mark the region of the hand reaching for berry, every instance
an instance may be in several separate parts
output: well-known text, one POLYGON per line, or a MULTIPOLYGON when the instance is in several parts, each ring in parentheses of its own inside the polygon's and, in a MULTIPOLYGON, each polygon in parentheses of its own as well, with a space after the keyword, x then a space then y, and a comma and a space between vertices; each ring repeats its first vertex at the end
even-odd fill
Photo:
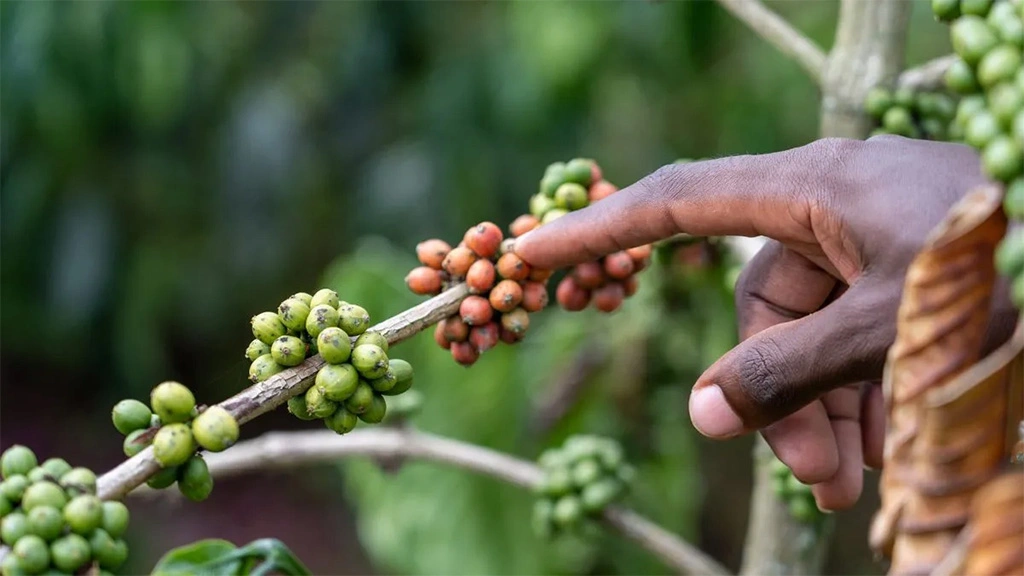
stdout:
MULTIPOLYGON (((850 507, 862 492, 862 466, 880 467, 885 424, 880 386, 870 384, 881 377, 886 351, 895 338, 895 319, 907 267, 930 233, 954 203, 974 186, 984 183, 977 154, 967 146, 883 136, 864 141, 827 138, 799 148, 767 155, 743 156, 668 166, 596 204, 568 214, 517 239, 514 251, 531 265, 549 269, 560 268, 683 233, 706 236, 767 236, 771 241, 755 256, 739 279, 736 293, 741 343, 705 371, 695 385, 688 404, 693 423, 706 437, 729 438, 759 429, 778 456, 803 483, 812 484, 817 503, 823 510, 850 507)), ((1003 284, 994 299, 989 344, 994 347, 1009 338, 1016 316, 1003 284)))

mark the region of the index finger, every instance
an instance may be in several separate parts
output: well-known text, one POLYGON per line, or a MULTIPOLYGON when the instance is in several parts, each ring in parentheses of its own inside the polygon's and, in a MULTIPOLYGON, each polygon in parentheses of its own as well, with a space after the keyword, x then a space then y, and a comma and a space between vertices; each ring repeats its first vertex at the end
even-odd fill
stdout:
POLYGON ((812 210, 822 191, 832 186, 841 174, 842 157, 863 142, 841 139, 824 139, 802 147, 770 154, 737 156, 663 167, 634 184, 585 208, 565 215, 522 236, 515 243, 515 252, 533 266, 554 269, 592 260, 611 253, 684 233, 700 236, 765 236, 783 242, 815 242, 811 220, 812 210))

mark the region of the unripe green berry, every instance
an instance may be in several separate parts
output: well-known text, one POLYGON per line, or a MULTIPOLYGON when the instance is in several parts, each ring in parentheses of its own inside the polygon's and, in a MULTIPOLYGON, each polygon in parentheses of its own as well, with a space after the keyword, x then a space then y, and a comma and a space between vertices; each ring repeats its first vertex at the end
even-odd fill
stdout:
POLYGON ((552 518, 555 524, 565 528, 575 525, 582 518, 582 507, 580 501, 576 496, 571 495, 561 496, 556 503, 552 513, 552 518))
POLYGON ((985 147, 982 154, 982 165, 986 173, 993 178, 1000 181, 1007 182, 1020 175, 1024 172, 1024 149, 1008 136, 998 136, 989 142, 985 147))
POLYGON ((325 426, 338 434, 345 434, 353 430, 356 426, 358 422, 358 417, 354 414, 350 412, 343 406, 338 406, 335 412, 323 419, 325 426))
POLYGON ((50 506, 59 509, 63 509, 68 500, 67 494, 61 487, 52 482, 45 481, 32 484, 26 489, 21 501, 22 509, 27 512, 39 506, 50 506))
POLYGON ((46 469, 41 466, 32 469, 27 476, 29 483, 33 483, 48 480, 56 480, 60 477, 56 477, 48 473, 46 469))
POLYGON ((395 385, 389 390, 383 393, 388 396, 392 396, 401 394, 409 390, 412 386, 414 373, 411 364, 405 360, 395 358, 389 360, 389 369, 394 373, 396 380, 395 385))
POLYGON ((1011 278, 1016 276, 1024 271, 1024 229, 1016 229, 1008 232, 996 248, 995 255, 995 259, 996 269, 1002 274, 1011 278))
POLYGON ((29 533, 30 529, 26 515, 22 512, 12 512, 4 517, 0 522, 0 539, 5 544, 9 546, 14 546, 15 542, 29 533))
POLYGON ((535 502, 533 508, 531 522, 534 532, 543 538, 547 538, 551 536, 553 532, 553 520, 552 520, 554 505, 549 499, 540 499, 535 502))
POLYGON ((121 566, 126 559, 127 555, 127 546, 119 547, 114 538, 103 529, 97 529, 89 539, 90 548, 92 557, 99 563, 101 567, 108 569, 116 569, 121 566))
POLYGON ((95 494, 97 486, 97 478, 94 472, 84 467, 77 467, 70 470, 60 477, 60 483, 67 493, 72 496, 83 494, 95 494))
POLYGON ((578 210, 587 206, 588 202, 587 190, 582 185, 575 183, 564 183, 556 191, 554 198, 556 207, 562 209, 570 211, 578 210))
POLYGON ((345 407, 352 413, 359 415, 369 410, 372 404, 374 395, 372 387, 365 381, 361 380, 355 391, 344 403, 345 407))
POLYGON ((80 534, 87 535, 100 526, 102 519, 102 501, 91 495, 80 495, 72 499, 65 507, 63 511, 64 519, 71 531, 80 534))
POLYGON ((893 104, 893 97, 891 92, 882 86, 877 86, 869 90, 865 98, 864 105, 865 111, 876 118, 880 119, 884 114, 893 104))
POLYGON ((240 432, 237 420, 225 409, 219 406, 210 406, 192 422, 192 433, 195 440, 202 448, 214 452, 219 452, 225 450, 237 442, 240 432))
POLYGON ((153 442, 153 454, 158 463, 165 468, 179 466, 185 463, 196 452, 196 444, 189 426, 181 423, 164 425, 157 433, 153 442))
POLYGON ((387 409, 387 405, 383 396, 379 394, 373 394, 371 404, 365 411, 358 415, 358 418, 367 423, 372 424, 380 423, 385 417, 387 409))
POLYGON ((338 404, 326 398, 318 387, 314 385, 309 388, 305 395, 306 406, 310 416, 317 418, 325 418, 333 414, 338 407, 338 404))
POLYGON ((178 467, 176 466, 162 469, 147 480, 147 484, 150 488, 157 489, 165 489, 172 485, 176 482, 178 473, 178 467))
POLYGON ((1011 81, 1022 63, 1021 49, 1015 46, 1003 44, 994 48, 984 55, 978 65, 977 76, 979 83, 986 88, 990 88, 1003 81, 1011 81))
POLYGON ((556 208, 549 209, 541 219, 541 224, 547 224, 563 216, 569 212, 563 208, 556 208))
POLYGON ((573 484, 572 475, 570 469, 565 467, 556 467, 547 471, 539 488, 542 493, 551 496, 560 496, 568 493, 572 490, 573 484))
POLYGON ((1007 216, 1014 219, 1024 219, 1024 178, 1017 178, 1007 186, 1005 193, 1003 204, 1004 210, 1007 216))
POLYGON ((1012 281, 1011 292, 1011 300, 1014 305, 1020 309, 1024 309, 1024 274, 1020 274, 1012 281))
POLYGON ((4 517, 12 512, 14 509, 15 504, 1 494, 0 495, 0 518, 4 517))
POLYGON ((962 98, 958 104, 954 122, 965 127, 973 116, 979 113, 987 111, 987 104, 983 95, 975 94, 962 98))
POLYGON ((318 371, 314 386, 318 388, 325 398, 334 402, 342 402, 348 399, 355 391, 359 383, 359 375, 356 369, 350 364, 327 364, 318 371))
POLYGON ((300 394, 288 400, 287 407, 288 412, 301 420, 314 420, 317 418, 309 414, 308 408, 305 401, 305 394, 300 394))
POLYGON ((306 356, 306 345, 297 337, 285 335, 275 340, 271 348, 272 356, 276 363, 283 366, 290 367, 296 366, 302 363, 306 356))
POLYGON ((963 15, 987 16, 992 5, 993 0, 960 0, 960 10, 963 15))
POLYGON ((624 460, 624 455, 621 447, 616 443, 610 443, 602 445, 598 453, 598 457, 601 464, 604 469, 609 471, 613 471, 623 464, 624 460))
MULTIPOLYGON (((556 208, 554 200, 549 196, 542 194, 538 194, 531 197, 529 203, 529 209, 531 214, 540 220, 551 210, 556 208)), ((552 197, 557 186, 551 190, 552 197)))
POLYGON ((971 66, 961 59, 957 58, 946 71, 944 77, 945 85, 952 91, 959 94, 972 94, 980 90, 980 86, 977 81, 974 71, 971 66))
POLYGON ((285 369, 285 367, 277 363, 274 359, 272 354, 265 354, 252 362, 249 369, 249 378, 253 383, 262 382, 279 373, 285 369))
POLYGON ((987 111, 975 113, 966 124, 964 135, 966 143, 976 148, 982 149, 991 141, 1001 134, 1001 128, 998 121, 995 116, 987 111))
POLYGON ((622 491, 622 486, 615 478, 602 478, 583 487, 580 498, 583 508, 588 511, 595 512, 604 508, 615 500, 622 491))
POLYGON ((13 502, 20 502, 26 490, 32 483, 27 476, 18 474, 10 476, 0 483, 0 495, 13 502))
POLYGON ((339 316, 338 327, 350 336, 357 336, 365 332, 370 326, 370 317, 367 311, 362 307, 350 304, 341 306, 338 310, 339 316))
POLYGON ((120 538, 125 532, 129 524, 130 515, 128 509, 122 502, 116 501, 103 501, 102 521, 101 526, 112 538, 120 538))
POLYGON ((566 181, 578 184, 584 187, 592 185, 592 175, 593 161, 581 158, 575 158, 566 163, 564 170, 564 176, 566 181))
POLYGON ((310 304, 311 307, 326 305, 335 309, 339 307, 341 303, 338 293, 332 289, 326 288, 322 288, 315 293, 312 297, 310 304))
POLYGON ((312 308, 306 320, 306 330, 311 337, 315 338, 324 330, 331 327, 337 327, 339 318, 338 312, 336 308, 326 304, 321 304, 312 308))
POLYGON ((91 555, 91 549, 88 541, 82 536, 78 534, 69 534, 56 540, 50 545, 51 559, 54 566, 65 573, 73 573, 90 561, 91 555))
POLYGON ((563 451, 556 448, 552 448, 544 451, 538 458, 538 463, 543 469, 548 470, 567 466, 570 463, 563 451))
POLYGON ((1024 109, 1024 91, 1019 90, 1011 83, 1007 82, 1003 82, 991 88, 987 96, 990 111, 1001 124, 1007 128, 1011 127, 1015 116, 1024 109))
POLYGON ((152 443, 152 437, 142 438, 147 432, 147 430, 137 430, 128 434, 123 441, 123 451, 126 456, 131 457, 142 451, 152 443))
POLYGON ((16 542, 12 549, 12 553, 17 557, 20 568, 29 574, 36 574, 41 572, 46 569, 50 562, 50 557, 49 548, 44 540, 38 536, 30 534, 23 537, 16 542))
POLYGON ((47 541, 53 540, 59 536, 63 530, 64 524, 64 518, 61 511, 56 508, 47 506, 38 506, 26 514, 30 532, 47 541))
POLYGON ((368 381, 372 388, 379 393, 384 393, 390 391, 397 383, 397 377, 391 368, 389 368, 382 377, 368 381))
POLYGON ((947 123, 940 119, 933 117, 929 117, 921 120, 921 130, 928 139, 939 141, 943 141, 946 139, 947 131, 947 123))
POLYGON ((952 24, 950 33, 954 51, 965 61, 971 65, 975 65, 990 51, 998 45, 998 38, 982 17, 971 15, 967 15, 958 19, 952 24))
POLYGON ((317 337, 317 345, 320 356, 329 364, 341 364, 348 361, 350 357, 352 349, 352 343, 349 334, 340 328, 334 327, 330 327, 323 330, 317 337))
POLYGON ((276 313, 272 312, 262 312, 252 317, 251 321, 252 331, 255 338, 269 346, 275 340, 286 333, 287 328, 276 313))
MULTIPOLYGON (((1017 111, 1011 123, 1011 135, 1018 144, 1024 147, 1024 109, 1017 111)), ((1024 93, 1024 88, 1019 89, 1024 93)))
POLYGON ((882 121, 883 127, 891 133, 910 137, 914 135, 916 131, 913 122, 913 118, 909 110, 902 106, 892 106, 884 115, 882 121))
POLYGON ((19 576, 25 575, 29 574, 21 568, 18 558, 13 554, 7 553, 0 562, 0 573, 4 576, 19 576))
POLYGON ((631 485, 635 478, 636 472, 634 468, 628 464, 623 464, 616 470, 616 475, 620 481, 626 486, 631 485))
POLYGON ((565 164, 559 162, 549 165, 539 183, 538 194, 548 198, 553 197, 555 191, 559 186, 567 181, 566 177, 565 164))
POLYGON ((599 439, 590 435, 576 435, 567 439, 563 447, 563 451, 569 460, 573 462, 579 462, 597 455, 600 449, 601 443, 599 439))
POLYGON ((2 456, 0 456, 0 472, 5 479, 15 475, 26 475, 39 464, 34 453, 28 447, 21 445, 14 445, 3 452, 2 456))
POLYGON ((50 458, 41 464, 41 467, 46 470, 48 475, 56 479, 60 478, 72 469, 71 465, 61 458, 53 457, 55 458, 50 458))
POLYGON ((254 339, 249 344, 245 352, 245 356, 250 362, 255 360, 265 354, 270 354, 271 350, 268 344, 258 339, 254 339))
POLYGON ((165 425, 175 423, 188 421, 192 416, 192 412, 196 405, 195 399, 191 390, 179 382, 168 381, 160 384, 151 391, 150 401, 153 411, 165 425))
POLYGON ((278 317, 287 329, 298 331, 302 331, 305 327, 307 318, 310 312, 310 305, 298 299, 289 298, 282 302, 278 308, 278 317))
POLYGON ((960 0, 931 0, 932 11, 937 19, 944 22, 948 22, 953 20, 960 16, 960 0))
POLYGON ((193 456, 179 469, 178 482, 178 489, 187 499, 197 502, 207 499, 213 490, 213 478, 204 459, 199 456, 193 456))
POLYGON ((364 344, 354 348, 351 355, 350 362, 362 376, 368 379, 380 378, 385 374, 389 366, 387 355, 381 347, 370 344, 364 344))
POLYGON ((313 301, 313 295, 305 292, 298 292, 288 297, 291 299, 297 299, 302 301, 312 308, 314 306, 313 301))
POLYGON ((117 403, 112 410, 112 419, 114 426, 121 434, 126 435, 133 431, 148 427, 151 419, 152 413, 148 406, 138 400, 130 399, 126 399, 117 403))
POLYGON ((356 347, 366 344, 370 344, 378 346, 386 353, 389 351, 389 344, 382 334, 376 331, 367 331, 357 337, 353 346, 356 347))
POLYGON ((599 479, 601 475, 601 467, 594 459, 586 459, 577 463, 573 466, 572 473, 573 481, 577 488, 581 489, 599 479))

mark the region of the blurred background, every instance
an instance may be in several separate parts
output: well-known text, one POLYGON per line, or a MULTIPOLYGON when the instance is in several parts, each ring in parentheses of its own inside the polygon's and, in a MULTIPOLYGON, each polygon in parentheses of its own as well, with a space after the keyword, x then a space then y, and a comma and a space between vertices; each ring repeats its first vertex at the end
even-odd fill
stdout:
MULTIPOLYGON (((249 318, 294 292, 331 286, 381 320, 418 302, 402 284, 417 242, 431 236, 456 241, 470 224, 487 219, 503 226, 522 213, 548 162, 580 156, 597 158, 609 180, 622 186, 677 158, 766 152, 802 145, 817 136, 817 91, 798 68, 709 1, 663 2, 5 2, 0 3, 0 331, 0 444, 27 443, 43 457, 58 455, 101 472, 122 460, 120 437, 109 422, 109 408, 122 397, 144 398, 158 382, 174 378, 193 388, 200 402, 216 402, 246 387, 249 318)), ((685 411, 689 386, 735 339, 728 275, 714 246, 697 244, 644 274, 642 291, 615 315, 571 314, 553 308, 538 315, 524 344, 490 351, 470 370, 457 367, 426 332, 394 350, 414 364, 426 402, 416 426, 529 458, 577 431, 607 434, 622 440, 641 474, 629 505, 704 548, 733 569, 739 564, 749 499, 751 441, 707 443, 692 430, 685 411)), ((374 462, 354 460, 221 482, 205 504, 134 498, 129 574, 147 571, 164 550, 213 535, 242 544, 262 536, 282 539, 315 573, 476 574, 667 573, 666 567, 614 535, 595 542, 544 543, 530 532, 531 495, 493 480, 430 464, 408 463, 396 474, 383 473, 374 462)), ((877 503, 872 491, 855 510, 839 514, 828 566, 830 573, 877 573, 866 547, 866 524, 877 503)), ((824 47, 832 42, 837 2, 791 1, 772 5, 824 47)), ((948 51, 947 29, 933 22, 927 2, 916 0, 907 61, 911 64, 948 51)), ((244 427, 243 436, 310 426, 279 410, 244 427)))

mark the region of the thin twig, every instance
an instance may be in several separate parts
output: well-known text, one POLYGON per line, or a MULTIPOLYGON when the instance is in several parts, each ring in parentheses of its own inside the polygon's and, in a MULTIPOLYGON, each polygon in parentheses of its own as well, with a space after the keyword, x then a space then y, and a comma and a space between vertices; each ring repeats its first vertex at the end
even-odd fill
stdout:
MULTIPOLYGON (((242 442, 224 452, 205 455, 211 473, 218 479, 272 469, 287 469, 335 461, 341 458, 355 456, 413 458, 447 464, 491 476, 522 488, 533 489, 541 481, 542 473, 535 464, 485 448, 456 440, 409 429, 379 427, 356 430, 342 437, 328 430, 292 432, 271 432, 252 440, 242 442)), ((634 512, 620 507, 606 509, 604 520, 610 526, 664 561, 669 567, 683 574, 726 575, 729 571, 700 550, 634 512)), ((137 491, 137 495, 156 495, 162 492, 145 488, 137 491)))
POLYGON ((901 73, 897 80, 897 87, 924 91, 937 89, 943 87, 945 74, 949 67, 959 58, 952 54, 936 58, 918 66, 907 70, 901 73))
POLYGON ((815 83, 820 84, 827 57, 823 50, 779 15, 768 8, 759 0, 717 0, 721 5, 765 40, 776 47, 779 51, 793 59, 807 72, 815 83))

